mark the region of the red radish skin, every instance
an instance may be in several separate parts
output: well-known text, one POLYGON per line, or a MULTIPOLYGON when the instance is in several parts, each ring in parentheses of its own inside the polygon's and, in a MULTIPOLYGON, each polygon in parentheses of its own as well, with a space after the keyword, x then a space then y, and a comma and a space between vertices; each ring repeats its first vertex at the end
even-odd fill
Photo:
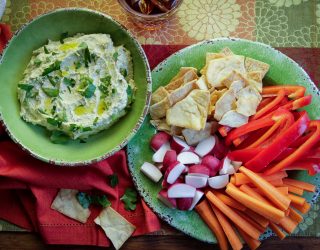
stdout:
POLYGON ((177 162, 172 163, 168 168, 165 173, 164 179, 170 184, 172 184, 178 179, 185 169, 186 167, 181 163, 177 161, 177 162))
POLYGON ((166 178, 164 178, 161 185, 163 189, 164 188, 167 189, 171 186, 175 184, 181 183, 185 183, 184 180, 184 178, 178 178, 173 184, 169 184, 166 180, 166 178))
POLYGON ((197 190, 192 202, 191 206, 190 206, 189 210, 192 210, 199 202, 203 196, 204 194, 205 193, 199 190, 197 190))
POLYGON ((229 150, 227 146, 225 145, 224 140, 220 139, 217 135, 214 136, 216 140, 215 146, 213 150, 214 155, 219 159, 221 160, 222 159, 228 154, 229 150))
POLYGON ((220 169, 220 160, 214 156, 210 155, 206 155, 202 160, 201 164, 205 166, 209 169, 209 176, 212 177, 216 175, 220 169))
POLYGON ((196 164, 198 165, 193 165, 189 167, 188 173, 191 174, 200 174, 206 176, 208 176, 209 178, 210 171, 208 167, 204 165, 196 164))
POLYGON ((182 150, 189 150, 190 148, 190 146, 183 140, 179 138, 174 136, 171 141, 170 145, 172 149, 176 151, 178 155, 182 150))
POLYGON ((203 157, 213 152, 215 145, 215 137, 213 136, 211 136, 203 140, 197 145, 195 149, 195 153, 199 155, 201 157, 203 157))
POLYGON ((190 164, 196 164, 200 163, 200 159, 198 155, 192 152, 186 151, 187 152, 182 152, 178 154, 177 159, 180 162, 187 165, 190 164))
POLYGON ((172 137, 168 134, 164 132, 159 132, 156 134, 151 138, 150 145, 153 150, 156 151, 165 143, 169 141, 171 138, 172 137))
POLYGON ((172 162, 173 163, 177 161, 177 155, 176 151, 172 150, 168 150, 165 154, 163 160, 163 166, 162 171, 166 171, 166 170, 169 166, 172 162))
POLYGON ((193 198, 179 198, 175 199, 177 200, 177 206, 179 210, 189 210, 192 204, 193 200, 193 198))
POLYGON ((192 175, 186 175, 185 178, 185 183, 192 186, 196 188, 202 188, 206 186, 207 184, 207 179, 209 178, 205 177, 192 175))
POLYGON ((174 198, 169 198, 168 195, 167 190, 161 190, 158 194, 157 198, 167 206, 170 208, 176 208, 177 206, 177 200, 174 198))
POLYGON ((168 190, 168 197, 171 198, 192 198, 194 197, 196 192, 196 188, 193 187, 189 185, 181 183, 182 184, 175 184, 171 186, 168 190))
POLYGON ((164 143, 155 153, 154 153, 152 158, 153 162, 158 163, 162 163, 165 155, 168 150, 170 150, 170 146, 169 142, 164 143))

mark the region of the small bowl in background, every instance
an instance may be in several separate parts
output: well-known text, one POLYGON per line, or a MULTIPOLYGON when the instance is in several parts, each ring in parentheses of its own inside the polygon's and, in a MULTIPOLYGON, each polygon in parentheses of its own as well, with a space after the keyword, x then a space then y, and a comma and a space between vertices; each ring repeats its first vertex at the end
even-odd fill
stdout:
POLYGON ((153 14, 154 13, 148 14, 144 14, 140 12, 135 10, 128 4, 126 0, 118 0, 118 1, 120 5, 123 9, 126 14, 130 16, 131 20, 139 27, 144 29, 153 30, 160 29, 165 23, 167 21, 173 16, 178 9, 181 4, 182 4, 183 0, 175 0, 172 8, 166 12, 164 12, 153 14))

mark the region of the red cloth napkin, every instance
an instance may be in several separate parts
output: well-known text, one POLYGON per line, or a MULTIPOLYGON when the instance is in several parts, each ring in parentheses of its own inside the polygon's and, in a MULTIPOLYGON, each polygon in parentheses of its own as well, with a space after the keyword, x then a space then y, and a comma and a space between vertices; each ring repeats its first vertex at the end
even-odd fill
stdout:
POLYGON ((138 203, 135 211, 126 211, 123 204, 119 199, 124 193, 126 188, 134 186, 127 168, 125 151, 122 150, 106 160, 88 166, 76 167, 63 167, 50 165, 35 159, 22 150, 10 140, 6 139, 0 142, 0 218, 6 220, 31 231, 35 231, 40 233, 44 241, 49 244, 73 244, 86 245, 109 246, 109 241, 104 234, 101 228, 93 222, 94 218, 98 215, 101 209, 93 207, 91 216, 89 218, 87 223, 83 224, 69 218, 50 208, 52 202, 60 188, 73 189, 84 191, 98 190, 106 194, 115 209, 136 227, 135 235, 139 235, 159 230, 160 224, 158 219, 142 200, 138 203), (114 189, 108 185, 107 176, 114 173, 118 174, 119 179, 119 183, 114 189))
POLYGON ((1 53, 5 46, 7 42, 11 39, 12 35, 11 31, 10 26, 2 23, 0 23, 0 53, 1 53))

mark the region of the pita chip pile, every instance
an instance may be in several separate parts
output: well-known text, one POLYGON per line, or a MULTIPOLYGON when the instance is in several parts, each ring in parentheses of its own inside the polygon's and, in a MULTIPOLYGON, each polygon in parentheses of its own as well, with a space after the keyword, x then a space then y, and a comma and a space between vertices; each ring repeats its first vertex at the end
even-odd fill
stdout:
POLYGON ((200 71, 200 77, 197 73, 197 69, 190 67, 182 67, 176 76, 165 86, 160 87, 153 93, 151 102, 150 113, 152 119, 151 124, 159 130, 164 131, 172 135, 183 137, 192 144, 196 143, 197 135, 206 133, 217 128, 217 124, 233 127, 238 127, 248 122, 249 117, 255 114, 258 106, 262 99, 261 93, 262 89, 262 80, 269 69, 269 65, 263 62, 247 57, 240 55, 236 55, 228 48, 224 48, 220 53, 206 53, 206 65, 200 71))

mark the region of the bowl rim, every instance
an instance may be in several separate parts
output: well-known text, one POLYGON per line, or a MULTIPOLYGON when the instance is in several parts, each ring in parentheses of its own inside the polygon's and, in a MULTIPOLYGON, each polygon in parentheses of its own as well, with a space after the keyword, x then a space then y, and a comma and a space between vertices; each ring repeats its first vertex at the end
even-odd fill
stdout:
POLYGON ((152 82, 151 71, 147 57, 141 45, 137 40, 133 34, 123 25, 114 19, 110 16, 106 14, 92 9, 84 8, 70 7, 72 8, 59 8, 42 14, 37 16, 21 26, 13 35, 4 48, 2 53, 0 53, 0 67, 2 64, 3 60, 12 41, 27 27, 34 22, 40 19, 53 14, 69 11, 73 11, 90 12, 108 19, 113 22, 123 31, 127 33, 132 40, 137 49, 140 56, 142 60, 146 67, 146 80, 147 84, 146 89, 146 95, 144 105, 137 122, 131 130, 119 144, 109 151, 102 155, 94 157, 88 160, 82 161, 72 161, 72 162, 61 159, 57 160, 41 156, 21 143, 10 130, 2 116, 1 107, 0 110, 0 123, 3 127, 9 136, 21 149, 29 154, 35 158, 45 162, 59 166, 80 166, 92 164, 103 160, 111 156, 120 150, 127 145, 127 144, 141 127, 147 114, 148 114, 151 99, 152 89, 152 82))

